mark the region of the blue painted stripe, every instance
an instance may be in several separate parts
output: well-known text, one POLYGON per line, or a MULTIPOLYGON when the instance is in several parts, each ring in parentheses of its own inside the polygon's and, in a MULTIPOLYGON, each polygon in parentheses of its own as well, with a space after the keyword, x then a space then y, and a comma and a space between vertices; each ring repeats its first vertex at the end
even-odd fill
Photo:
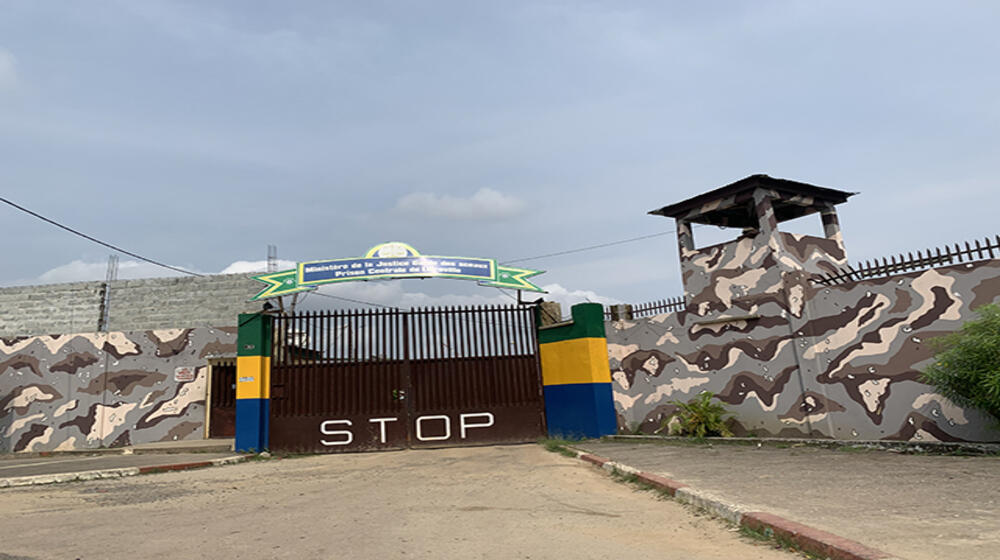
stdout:
POLYGON ((258 452, 269 448, 269 399, 236 399, 235 451, 243 452, 258 452))
POLYGON ((576 438, 594 438, 606 435, 611 435, 617 433, 617 423, 613 400, 611 383, 582 383, 577 384, 548 385, 543 388, 544 392, 547 424, 549 435, 553 437, 576 438))

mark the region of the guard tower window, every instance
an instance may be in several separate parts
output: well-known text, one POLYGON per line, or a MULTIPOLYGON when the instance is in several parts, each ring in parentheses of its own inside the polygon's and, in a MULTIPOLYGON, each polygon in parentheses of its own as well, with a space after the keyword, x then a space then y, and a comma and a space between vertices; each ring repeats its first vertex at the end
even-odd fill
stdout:
POLYGON ((739 238, 756 236, 760 230, 760 225, 751 199, 740 204, 727 208, 714 211, 700 217, 698 221, 693 222, 691 230, 694 248, 699 250, 716 245, 730 242, 739 238))

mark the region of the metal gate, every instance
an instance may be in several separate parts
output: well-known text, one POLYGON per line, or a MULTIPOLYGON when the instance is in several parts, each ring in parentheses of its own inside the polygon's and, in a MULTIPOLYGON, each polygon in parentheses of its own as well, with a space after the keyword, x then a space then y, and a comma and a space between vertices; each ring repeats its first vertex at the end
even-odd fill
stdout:
POLYGON ((275 317, 271 382, 270 447, 275 450, 327 452, 533 441, 545 433, 542 391, 533 309, 514 306, 483 306, 403 310, 387 309, 315 312, 275 317))
POLYGON ((235 436, 236 400, 236 365, 235 360, 216 361, 211 366, 209 412, 209 438, 231 438, 235 436))

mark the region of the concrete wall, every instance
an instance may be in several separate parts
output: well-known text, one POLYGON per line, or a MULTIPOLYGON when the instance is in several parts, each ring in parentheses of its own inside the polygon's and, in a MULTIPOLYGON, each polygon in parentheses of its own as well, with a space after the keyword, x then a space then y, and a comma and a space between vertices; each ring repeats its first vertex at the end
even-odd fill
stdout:
POLYGON ((56 333, 79 332, 97 330, 104 296, 104 282, 78 282, 36 286, 24 286, 0 288, 0 336, 14 336, 56 333))
POLYGON ((216 326, 235 326, 239 313, 256 312, 261 310, 262 302, 247 302, 249 298, 261 291, 263 284, 242 274, 199 277, 187 277, 113 281, 110 287, 110 305, 109 330, 127 330, 216 326))
POLYGON ((4 338, 0 338, 0 452, 64 450, 119 446, 165 440, 202 439, 204 432, 208 358, 234 356, 236 351, 236 327, 208 328, 198 328, 4 338), (180 367, 194 368, 196 375, 191 381, 175 380, 175 370, 180 367))
POLYGON ((260 311, 261 304, 246 301, 261 290, 262 284, 241 274, 197 277, 162 278, 114 281, 108 286, 103 282, 88 282, 0 288, 0 337, 29 336, 60 333, 99 331, 105 290, 110 289, 110 319, 107 330, 126 331, 152 329, 235 325, 238 313, 260 311))
POLYGON ((708 389, 735 414, 734 431, 739 435, 877 440, 1000 441, 992 421, 977 412, 957 407, 919 381, 920 371, 933 357, 925 341, 932 337, 954 331, 974 316, 973 308, 1000 300, 1000 260, 996 259, 827 287, 812 284, 795 273, 785 275, 780 284, 756 297, 735 300, 703 314, 701 304, 682 311, 633 320, 608 322, 606 328, 619 430, 652 433, 677 409, 672 400, 686 401, 708 389))

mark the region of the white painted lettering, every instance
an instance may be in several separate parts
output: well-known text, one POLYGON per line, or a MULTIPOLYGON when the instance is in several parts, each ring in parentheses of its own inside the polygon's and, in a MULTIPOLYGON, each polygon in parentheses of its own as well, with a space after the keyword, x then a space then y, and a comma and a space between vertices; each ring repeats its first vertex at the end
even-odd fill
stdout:
POLYGON ((431 441, 446 440, 451 437, 450 420, 448 416, 444 415, 432 415, 426 416, 418 417, 416 421, 416 438, 420 441, 431 441), (445 432, 444 436, 431 436, 425 437, 423 436, 422 423, 427 420, 444 420, 445 432))
POLYGON ((380 442, 384 444, 387 438, 386 431, 386 422, 393 422, 399 419, 395 417, 385 417, 383 418, 373 418, 368 421, 371 423, 378 423, 380 428, 380 442))
POLYGON ((469 428, 482 428, 494 426, 494 417, 492 413, 486 412, 482 412, 480 413, 469 413, 460 415, 460 435, 461 439, 466 439, 467 435, 466 430, 469 428), (485 418, 485 423, 467 423, 466 420, 474 418, 485 418))
POLYGON ((321 439, 321 443, 326 446, 335 446, 348 445, 353 442, 353 432, 346 430, 335 430, 329 429, 328 425, 334 426, 341 425, 351 426, 352 422, 349 420, 328 420, 321 423, 320 430, 323 435, 330 435, 337 436, 342 435, 346 437, 346 440, 340 441, 328 441, 324 439, 321 439))

